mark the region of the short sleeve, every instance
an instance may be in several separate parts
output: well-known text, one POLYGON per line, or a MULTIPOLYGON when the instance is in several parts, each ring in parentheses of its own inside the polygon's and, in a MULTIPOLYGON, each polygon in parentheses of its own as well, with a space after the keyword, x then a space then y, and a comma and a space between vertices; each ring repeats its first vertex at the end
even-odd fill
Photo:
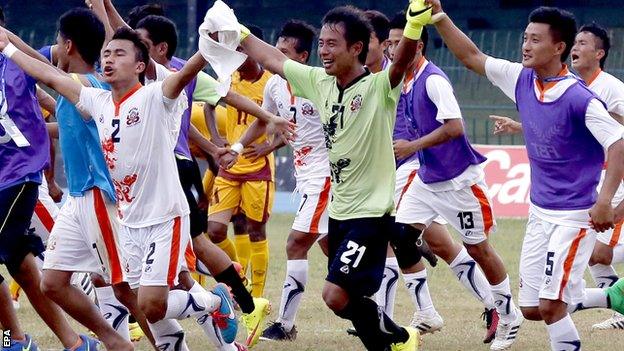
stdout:
POLYGON ((213 106, 217 105, 219 101, 222 97, 217 93, 216 89, 219 84, 215 79, 206 73, 202 71, 197 75, 197 79, 195 89, 193 92, 193 101, 203 101, 213 106))
POLYGON ((272 77, 267 83, 264 89, 263 96, 262 109, 263 109, 275 115, 278 115, 278 110, 277 105, 275 101, 275 96, 274 92, 276 84, 276 80, 272 77))
MULTIPOLYGON (((375 80, 375 90, 378 92, 383 104, 388 107, 394 106, 395 110, 398 103, 402 86, 402 82, 392 89, 389 75, 391 70, 387 69, 375 74, 374 78, 375 80)), ((393 118, 396 116, 392 116, 393 118)))
POLYGON ((607 110, 612 113, 624 117, 624 84, 617 82, 621 84, 611 85, 605 92, 604 100, 607 104, 607 110))
POLYGON ((438 111, 436 118, 440 123, 447 119, 462 119, 461 111, 456 98, 455 98, 452 86, 444 77, 435 74, 428 77, 426 83, 426 87, 427 93, 432 102, 436 105, 438 111))
POLYGON ((602 103, 596 99, 592 99, 587 107, 585 122, 587 127, 595 138, 603 147, 606 150, 614 143, 624 137, 624 127, 608 114, 602 103))
POLYGON ((317 99, 319 93, 318 90, 318 84, 320 80, 327 76, 322 68, 308 66, 297 62, 293 60, 286 60, 283 67, 286 78, 290 84, 294 95, 302 97, 313 101, 317 99))
POLYGON ((517 82, 523 68, 522 64, 492 57, 488 57, 486 60, 485 65, 486 76, 491 83, 496 86, 508 97, 515 102, 515 91, 517 82))
POLYGON ((103 102, 108 94, 111 94, 108 91, 101 89, 83 86, 81 89, 78 103, 76 106, 81 113, 85 116, 93 116, 97 114, 97 111, 102 111, 104 107, 103 102))

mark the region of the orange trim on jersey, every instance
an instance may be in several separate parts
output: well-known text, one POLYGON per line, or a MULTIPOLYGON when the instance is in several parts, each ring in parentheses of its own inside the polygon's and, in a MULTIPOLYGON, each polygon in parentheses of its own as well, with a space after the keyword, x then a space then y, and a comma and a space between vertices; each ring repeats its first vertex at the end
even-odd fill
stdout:
POLYGON ((266 181, 266 189, 264 205, 262 220, 262 222, 266 222, 268 220, 269 216, 269 211, 268 206, 269 208, 270 192, 271 192, 270 185, 270 181, 266 181))
POLYGON ((600 74, 602 71, 599 67, 598 69, 586 83, 587 86, 590 86, 600 74))
POLYGON ((123 95, 121 99, 117 102, 113 100, 114 105, 115 107, 115 116, 118 116, 121 104, 131 96, 143 86, 141 83, 138 83, 123 95))
POLYGON ((42 202, 38 199, 35 208, 35 213, 41 222, 48 232, 49 233, 51 232, 54 225, 54 220, 49 212, 42 202))
POLYGON ((293 95, 291 87, 288 81, 286 83, 287 89, 290 95, 290 104, 294 106, 295 104, 295 96, 293 95))
POLYGON ((174 282, 177 275, 177 270, 180 245, 181 221, 181 217, 176 217, 174 220, 171 245, 170 252, 170 257, 168 270, 167 281, 168 286, 171 287, 174 285, 174 282))
POLYGON ((608 246, 612 248, 613 248, 618 244, 624 222, 620 222, 616 224, 608 246))
POLYGON ((319 200, 316 206, 312 219, 309 231, 312 234, 319 234, 319 223, 323 213, 327 207, 327 203, 328 204, 331 185, 331 177, 326 177, 323 189, 319 197, 319 200))
POLYGON ((94 206, 97 219, 105 246, 107 253, 111 274, 111 284, 121 283, 123 280, 122 268, 118 251, 115 237, 113 233, 112 227, 106 206, 99 188, 93 188, 94 206))
POLYGON ((567 256, 564 262, 564 272, 560 287, 559 295, 558 299, 560 300, 562 299, 564 290, 569 280, 569 278, 575 258, 577 252, 581 241, 585 237, 586 233, 586 229, 580 229, 579 234, 575 238, 572 243, 567 256))
POLYGON ((484 223, 484 232, 486 236, 489 235, 489 232, 492 227, 494 222, 493 217, 492 209, 488 199, 485 193, 478 185, 475 184, 470 187, 473 193, 479 202, 484 223))
POLYGON ((413 170, 408 177, 408 179, 405 186, 403 188, 396 207, 397 207, 397 211, 399 207, 403 197, 406 192, 417 174, 417 170, 413 170))
MULTIPOLYGON (((539 100, 543 103, 546 91, 550 89, 555 86, 558 82, 548 82, 545 84, 540 81, 539 79, 536 81, 536 85, 540 94, 539 100)), ((561 77, 565 76, 570 73, 566 64, 563 64, 563 66, 562 70, 558 73, 556 77, 561 77)))
POLYGON ((406 93, 410 84, 412 84, 413 81, 417 73, 424 64, 427 61, 423 55, 417 64, 414 70, 410 70, 406 75, 403 82, 403 92, 406 93))
POLYGON ((193 250, 193 248, 191 243, 190 241, 186 248, 185 253, 185 260, 188 268, 190 272, 196 272, 196 256, 193 250))

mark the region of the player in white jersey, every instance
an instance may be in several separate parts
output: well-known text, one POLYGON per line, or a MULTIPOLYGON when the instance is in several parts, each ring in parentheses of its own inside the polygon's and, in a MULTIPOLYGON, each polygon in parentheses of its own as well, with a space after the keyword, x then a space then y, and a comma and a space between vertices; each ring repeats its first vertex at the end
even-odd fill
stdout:
MULTIPOLYGON (((612 75, 603 71, 611 44, 610 39, 605 29, 595 24, 589 24, 580 28, 571 51, 572 66, 589 87, 606 105, 607 109, 611 116, 621 123, 624 122, 624 83, 612 75)), ((610 287, 617 281, 618 276, 612 265, 624 261, 624 237, 621 233, 623 223, 619 221, 614 228, 601 233, 597 233, 595 246, 589 262, 589 269, 597 287, 602 288, 610 287)), ((614 313, 613 317, 592 326, 592 329, 624 329, 624 317, 618 313, 614 313)), ((621 184, 612 201, 613 206, 617 206, 624 198, 624 185, 621 184)), ((603 169, 598 187, 599 192, 605 177, 605 170, 603 169)))
MULTIPOLYGON (((111 85, 112 91, 86 87, 54 69, 24 54, 9 42, 5 32, 0 33, 0 46, 5 54, 34 77, 57 91, 84 111, 86 121, 94 120, 97 126, 106 162, 112 177, 118 199, 117 216, 120 224, 119 237, 129 285, 138 289, 138 303, 148 320, 153 323, 166 319, 182 319, 210 312, 220 323, 224 338, 234 338, 237 328, 231 298, 225 285, 217 285, 212 293, 171 290, 181 269, 185 251, 190 239, 188 223, 188 207, 177 176, 173 151, 177 139, 182 111, 186 108, 185 95, 181 93, 184 87, 207 63, 198 52, 183 69, 160 82, 145 86, 140 85, 149 57, 147 49, 134 30, 118 29, 102 53, 103 78, 111 85)), ((215 148, 215 153, 225 151, 215 148)))
MULTIPOLYGON (((279 75, 274 75, 267 83, 264 90, 263 109, 296 123, 297 138, 292 142, 295 175, 297 183, 296 190, 302 197, 288 239, 286 250, 287 255, 286 274, 282 294, 278 319, 263 331, 261 338, 265 340, 292 340, 296 338, 295 318, 308 278, 308 266, 307 253, 317 239, 322 248, 326 247, 326 236, 328 229, 328 218, 327 207, 330 195, 330 174, 328 154, 323 129, 318 111, 310 101, 293 95, 289 83, 279 75)), ((304 63, 308 61, 315 32, 314 28, 305 22, 297 21, 289 21, 282 28, 278 36, 276 47, 291 59, 304 63)), ((255 121, 238 143, 246 147, 265 131, 264 124, 255 121)), ((271 144, 270 152, 284 145, 281 140, 275 139, 271 144)), ((255 156, 242 153, 247 157, 255 156)), ((227 167, 228 160, 223 160, 227 167)), ((232 156, 231 161, 236 161, 232 156)))

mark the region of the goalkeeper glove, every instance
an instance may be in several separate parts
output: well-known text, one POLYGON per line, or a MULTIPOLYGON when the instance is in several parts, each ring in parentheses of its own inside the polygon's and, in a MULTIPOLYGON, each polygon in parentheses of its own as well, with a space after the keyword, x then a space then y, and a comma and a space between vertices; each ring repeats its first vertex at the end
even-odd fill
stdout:
POLYGON ((427 6, 424 0, 410 0, 410 3, 406 12, 406 17, 407 23, 404 30, 404 36, 410 39, 415 40, 420 39, 423 27, 428 24, 431 18, 431 12, 432 14, 431 6, 427 6))

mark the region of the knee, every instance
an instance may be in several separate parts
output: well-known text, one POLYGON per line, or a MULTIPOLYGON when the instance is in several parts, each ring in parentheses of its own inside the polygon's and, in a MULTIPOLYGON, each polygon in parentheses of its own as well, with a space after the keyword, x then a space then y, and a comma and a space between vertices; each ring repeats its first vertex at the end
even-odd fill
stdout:
POLYGON ((340 316, 340 313, 344 310, 346 306, 348 301, 342 298, 342 294, 334 288, 325 286, 323 290, 322 296, 325 303, 334 313, 340 316))
POLYGON ((309 247, 306 241, 291 234, 288 238, 286 246, 286 250, 288 259, 307 259, 307 254, 309 247))
POLYGON ((248 234, 251 241, 259 241, 266 240, 265 224, 260 222, 250 221, 249 220, 248 227, 248 234))
MULTIPOLYGON (((67 287, 61 279, 57 279, 56 277, 52 277, 44 273, 40 283, 40 288, 43 294, 52 299, 54 299, 65 294, 65 290, 67 287)), ((22 285, 22 288, 27 288, 22 285)))
POLYGON ((468 253, 473 259, 478 260, 478 259, 486 257, 489 253, 490 249, 489 243, 486 241, 483 242, 475 245, 469 244, 465 244, 465 247, 468 253))
POLYGON ((167 300, 144 299, 140 299, 139 304, 139 308, 144 314, 147 320, 151 323, 155 323, 165 318, 167 307, 167 300))
POLYGON ((592 254, 591 259, 590 257, 589 265, 592 266, 598 264, 607 265, 611 265, 612 263, 612 252, 608 252, 607 250, 595 250, 592 254))
POLYGON ((236 234, 246 234, 248 229, 247 224, 246 217, 243 215, 239 215, 232 216, 232 223, 235 235, 236 234))
POLYGON ((538 321, 542 320, 542 319, 539 308, 537 307, 520 307, 520 309, 525 319, 534 321, 538 321))
POLYGON ((91 275, 90 273, 90 278, 94 286, 98 288, 107 286, 108 285, 105 280, 102 276, 98 274, 92 273, 91 275))
POLYGON ((549 324, 557 321, 564 317, 567 313, 567 306, 564 302, 560 301, 547 301, 541 300, 539 307, 539 312, 542 320, 549 324))
POLYGON ((208 221, 208 234, 212 242, 217 243, 219 243, 227 239, 227 226, 221 223, 213 222, 208 221))

